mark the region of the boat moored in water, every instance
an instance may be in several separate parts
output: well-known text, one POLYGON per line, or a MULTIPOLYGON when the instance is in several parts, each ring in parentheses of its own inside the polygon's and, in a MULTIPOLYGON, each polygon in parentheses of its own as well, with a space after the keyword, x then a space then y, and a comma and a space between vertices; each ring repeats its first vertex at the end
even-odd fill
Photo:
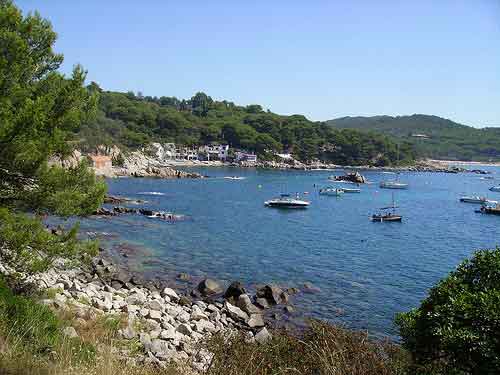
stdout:
POLYGON ((407 189, 409 184, 396 181, 382 181, 379 186, 381 187, 379 188, 392 189, 407 189))
POLYGON ((361 191, 361 189, 357 188, 341 188, 341 191, 342 189, 344 193, 360 193, 361 191))
POLYGON ((495 201, 489 200, 485 197, 479 196, 462 196, 459 200, 464 203, 483 204, 494 203, 498 203, 495 201))
POLYGON ((344 194, 344 189, 331 187, 326 187, 328 188, 323 188, 319 190, 319 194, 321 195, 334 196, 339 196, 343 194, 344 194))
POLYGON ((374 222, 402 222, 402 215, 396 214, 396 210, 397 206, 395 204, 394 198, 394 194, 392 194, 392 205, 387 207, 384 207, 380 208, 380 212, 372 215, 370 219, 374 222))
POLYGON ((300 199, 298 193, 295 198, 291 197, 290 194, 281 194, 279 198, 275 198, 267 201, 265 201, 265 206, 269 207, 284 208, 307 208, 311 202, 300 199))
POLYGON ((500 185, 498 186, 494 186, 489 189, 490 191, 495 192, 500 192, 500 185))
POLYGON ((381 214, 376 214, 372 215, 371 220, 375 222, 402 222, 402 217, 403 216, 392 213, 379 213, 381 214))
POLYGON ((479 212, 486 214, 500 215, 500 204, 495 204, 497 205, 484 205, 480 208, 479 212))

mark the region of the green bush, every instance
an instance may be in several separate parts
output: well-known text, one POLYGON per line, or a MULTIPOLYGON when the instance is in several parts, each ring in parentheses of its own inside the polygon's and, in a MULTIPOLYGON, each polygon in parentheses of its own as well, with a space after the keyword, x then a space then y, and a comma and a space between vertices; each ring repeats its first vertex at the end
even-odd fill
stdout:
POLYGON ((59 319, 50 308, 44 305, 37 303, 34 299, 23 296, 13 294, 5 281, 0 277, 0 337, 4 337, 20 352, 28 352, 32 354, 48 354, 53 350, 62 347, 65 341, 70 341, 70 345, 65 345, 71 349, 71 354, 77 361, 86 362, 93 360, 95 353, 95 348, 90 344, 83 342, 78 338, 66 338, 62 333, 64 326, 64 322, 59 319))
POLYGON ((458 268, 434 287, 419 308, 399 315, 396 319, 404 345, 412 354, 420 373, 464 374, 500 374, 500 247, 494 250, 484 250, 476 252, 472 258, 463 262, 458 268))
POLYGON ((32 300, 26 297, 14 295, 8 287, 4 280, 0 279, 0 320, 4 333, 19 342, 24 346, 29 346, 33 351, 38 353, 45 352, 54 346, 60 338, 61 326, 59 320, 48 307, 36 303, 32 300))

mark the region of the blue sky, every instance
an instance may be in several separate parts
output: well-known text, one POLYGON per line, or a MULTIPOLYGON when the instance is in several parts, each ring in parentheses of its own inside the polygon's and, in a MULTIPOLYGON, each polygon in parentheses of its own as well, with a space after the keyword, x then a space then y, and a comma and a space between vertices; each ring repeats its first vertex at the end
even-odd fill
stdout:
POLYGON ((145 95, 191 97, 196 91, 203 91, 217 99, 227 99, 243 105, 255 103, 281 114, 300 113, 313 120, 323 120, 350 115, 401 115, 417 113, 433 114, 474 126, 500 126, 500 0, 408 0, 280 1, 196 1, 124 0, 118 1, 18 0, 17 4, 25 11, 36 10, 51 21, 59 36, 56 49, 65 55, 64 72, 69 72, 74 64, 81 63, 88 71, 88 79, 96 81, 106 90, 141 91, 145 95))

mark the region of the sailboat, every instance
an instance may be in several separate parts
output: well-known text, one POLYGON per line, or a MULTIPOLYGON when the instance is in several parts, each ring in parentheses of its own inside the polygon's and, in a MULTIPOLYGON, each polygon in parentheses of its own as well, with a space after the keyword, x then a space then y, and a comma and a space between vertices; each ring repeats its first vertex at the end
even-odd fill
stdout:
MULTIPOLYGON (((399 171, 397 174, 396 180, 388 181, 384 181, 380 182, 380 188, 391 189, 405 189, 409 188, 407 183, 403 183, 399 181, 399 171)), ((397 145, 397 159, 399 163, 399 145, 397 145)))
POLYGON ((392 194, 392 205, 387 207, 384 207, 380 208, 380 212, 371 216, 371 220, 374 222, 401 222, 402 220, 402 216, 398 214, 396 214, 395 210, 397 207, 395 204, 394 198, 394 194, 392 194))

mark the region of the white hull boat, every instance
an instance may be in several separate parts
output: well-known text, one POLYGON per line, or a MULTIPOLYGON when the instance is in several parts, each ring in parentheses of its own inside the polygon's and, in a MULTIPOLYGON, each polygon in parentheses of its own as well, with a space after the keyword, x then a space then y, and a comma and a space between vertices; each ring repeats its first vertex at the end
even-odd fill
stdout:
POLYGON ((298 196, 294 198, 287 194, 282 194, 279 198, 275 198, 264 202, 265 206, 269 207, 282 208, 306 208, 310 205, 310 201, 301 200, 298 196))
POLYGON ((460 202, 467 203, 479 204, 498 203, 495 201, 489 200, 485 197, 475 196, 464 196, 460 198, 460 202))
POLYGON ((344 194, 344 190, 339 188, 324 188, 319 190, 319 194, 321 195, 334 196, 339 196, 343 194, 344 194))
POLYGON ((489 190, 493 192, 500 192, 500 186, 493 186, 495 187, 491 187, 489 190))
POLYGON ((408 188, 408 184, 395 181, 384 181, 379 184, 380 188, 391 189, 406 189, 408 188))

